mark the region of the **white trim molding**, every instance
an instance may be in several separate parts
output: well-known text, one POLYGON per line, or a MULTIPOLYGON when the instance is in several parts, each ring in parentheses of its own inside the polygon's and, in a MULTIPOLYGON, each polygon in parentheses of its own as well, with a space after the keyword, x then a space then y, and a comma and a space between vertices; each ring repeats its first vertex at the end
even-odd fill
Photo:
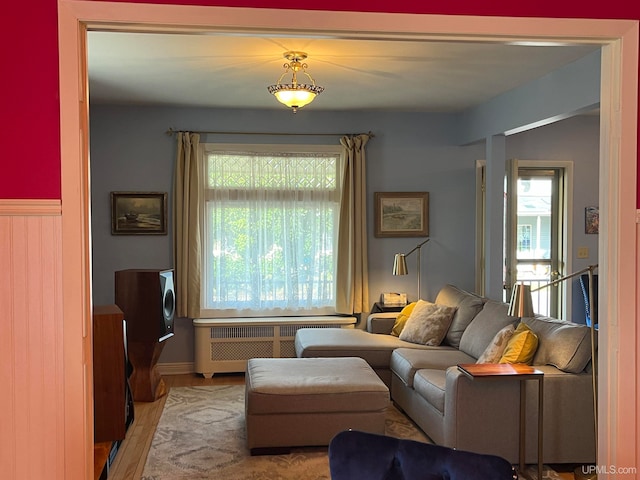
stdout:
POLYGON ((62 212, 61 200, 35 199, 0 199, 0 216, 60 216, 62 212))
MULTIPOLYGON (((64 405, 54 417, 63 432, 54 439, 64 453, 64 472, 51 472, 51 480, 70 478, 87 480, 93 475, 92 449, 93 429, 90 327, 91 311, 91 249, 88 139, 89 135, 85 45, 87 27, 125 31, 224 32, 323 35, 353 38, 429 39, 503 42, 528 39, 602 44, 600 191, 601 228, 599 248, 599 269, 601 281, 599 420, 598 464, 624 467, 638 465, 640 421, 636 404, 638 369, 636 313, 640 308, 638 289, 638 235, 635 221, 636 199, 638 76, 638 22, 634 20, 521 18, 350 12, 249 8, 58 0, 60 100, 60 120, 62 197, 64 209, 62 217, 62 288, 63 368, 50 382, 62 385, 64 405)), ((32 445, 23 455, 38 456, 32 445)), ((613 478, 605 472, 600 480, 613 478)))

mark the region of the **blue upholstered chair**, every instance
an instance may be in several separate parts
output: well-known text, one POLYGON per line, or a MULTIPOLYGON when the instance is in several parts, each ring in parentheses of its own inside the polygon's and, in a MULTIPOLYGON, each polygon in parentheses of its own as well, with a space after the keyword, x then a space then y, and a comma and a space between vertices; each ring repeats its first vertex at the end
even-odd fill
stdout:
POLYGON ((339 433, 332 440, 329 446, 329 461, 332 480, 513 480, 519 478, 509 461, 497 456, 478 454, 415 441, 350 430, 339 433))

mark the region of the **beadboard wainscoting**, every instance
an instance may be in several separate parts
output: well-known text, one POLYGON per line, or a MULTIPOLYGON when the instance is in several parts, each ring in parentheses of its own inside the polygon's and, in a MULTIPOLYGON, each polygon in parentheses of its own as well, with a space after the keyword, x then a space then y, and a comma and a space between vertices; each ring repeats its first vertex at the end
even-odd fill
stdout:
POLYGON ((62 229, 61 202, 57 200, 0 200, 0 271, 3 277, 0 290, 0 305, 3 332, 0 339, 1 384, 5 390, 0 397, 0 409, 3 413, 3 425, 0 440, 0 462, 3 478, 17 479, 64 478, 65 444, 65 392, 63 382, 64 374, 62 272, 62 229))

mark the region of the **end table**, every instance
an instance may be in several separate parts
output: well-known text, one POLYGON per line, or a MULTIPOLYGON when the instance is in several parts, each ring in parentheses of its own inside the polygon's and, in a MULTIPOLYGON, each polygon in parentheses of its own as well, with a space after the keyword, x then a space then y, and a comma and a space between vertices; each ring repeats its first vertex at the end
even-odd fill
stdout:
POLYGON ((501 379, 510 378, 520 381, 520 410, 519 429, 520 433, 519 444, 519 462, 520 472, 524 474, 525 463, 526 413, 526 399, 525 382, 528 380, 538 380, 538 444, 537 448, 538 458, 538 479, 542 479, 543 451, 543 386, 544 372, 524 364, 459 364, 458 369, 464 374, 472 380, 483 379, 501 379))

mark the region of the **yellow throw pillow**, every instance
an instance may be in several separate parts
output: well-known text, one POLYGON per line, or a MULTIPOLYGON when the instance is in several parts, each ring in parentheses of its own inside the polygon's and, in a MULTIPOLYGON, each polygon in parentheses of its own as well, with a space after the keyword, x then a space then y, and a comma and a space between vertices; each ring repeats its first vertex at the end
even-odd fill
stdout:
POLYGON ((508 342, 504 352, 498 363, 505 364, 531 364, 538 345, 538 337, 525 323, 520 322, 513 335, 508 342))
POLYGON ((398 314, 391 332, 391 335, 398 337, 402 331, 405 325, 407 320, 411 314, 417 302, 412 302, 405 306, 399 314, 398 314))

